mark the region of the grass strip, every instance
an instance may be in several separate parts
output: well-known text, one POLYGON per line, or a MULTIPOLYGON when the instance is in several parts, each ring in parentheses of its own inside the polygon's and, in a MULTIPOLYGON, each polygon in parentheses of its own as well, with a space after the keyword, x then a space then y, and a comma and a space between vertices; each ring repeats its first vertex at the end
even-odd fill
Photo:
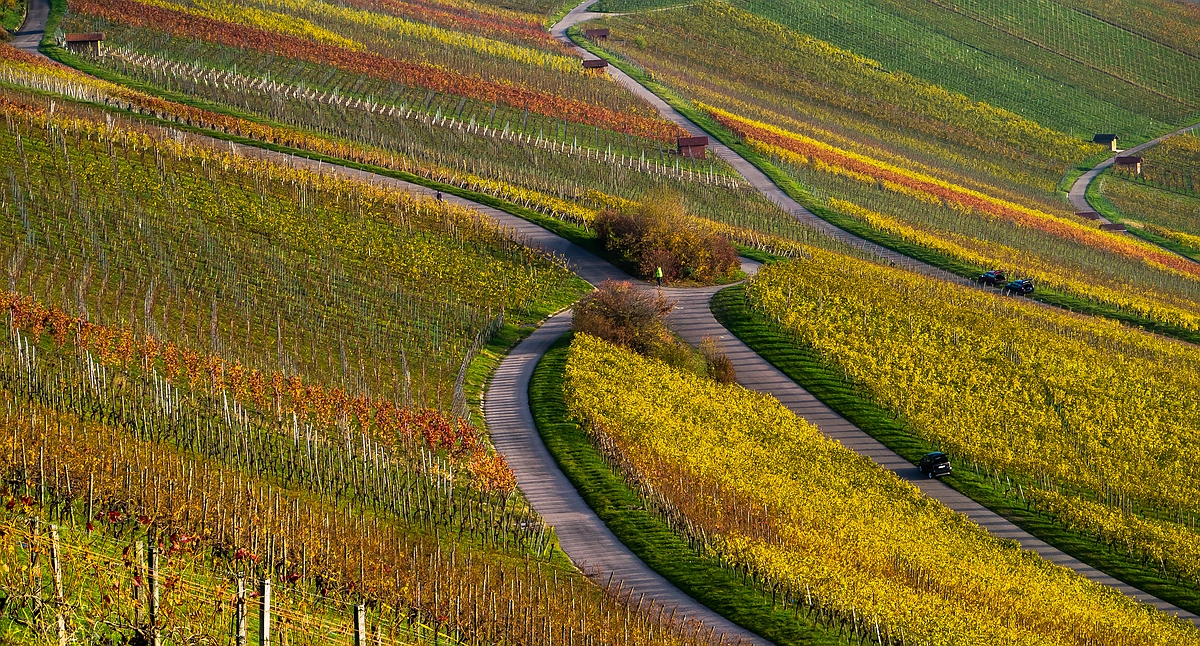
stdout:
POLYGON ((741 575, 723 567, 716 557, 699 555, 659 517, 645 508, 641 499, 600 457, 588 436, 569 415, 564 398, 564 371, 571 337, 569 333, 558 340, 543 357, 535 369, 529 388, 530 406, 542 439, 560 467, 588 504, 615 535, 652 569, 699 602, 732 621, 781 646, 844 644, 835 634, 790 612, 773 608, 769 599, 743 582, 741 575))
MULTIPOLYGON (((974 278, 992 267, 980 267, 905 240, 826 207, 776 165, 746 144, 730 131, 666 86, 653 80, 649 74, 616 55, 600 48, 580 35, 578 27, 573 27, 569 33, 573 41, 599 57, 604 58, 655 94, 677 111, 755 166, 788 195, 818 217, 841 229, 858 237, 961 277, 974 278)), ((1080 313, 1112 319, 1156 333, 1193 343, 1200 343, 1200 332, 1161 322, 1081 297, 1042 287, 1029 297, 1040 302, 1080 313)), ((1097 161, 1093 158, 1081 163, 1080 167, 1097 161)))
MULTIPOLYGON (((718 321, 753 350, 832 409, 906 459, 916 463, 925 453, 936 449, 883 408, 863 396, 853 383, 844 382, 839 370, 822 362, 816 352, 794 340, 792 335, 746 302, 744 284, 722 290, 711 300, 711 308, 718 321)), ((997 482, 962 465, 953 475, 943 479, 946 483, 1045 542, 1118 579, 1193 613, 1200 613, 1200 589, 1161 574, 1150 566, 1091 535, 1066 528, 1055 517, 1004 494, 997 482)))

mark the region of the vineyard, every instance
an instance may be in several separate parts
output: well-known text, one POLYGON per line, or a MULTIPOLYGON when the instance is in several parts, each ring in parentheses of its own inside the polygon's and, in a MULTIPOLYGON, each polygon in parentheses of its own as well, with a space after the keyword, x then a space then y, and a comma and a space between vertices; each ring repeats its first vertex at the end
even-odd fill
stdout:
POLYGON ((1052 311, 950 285, 927 283, 907 274, 857 261, 831 258, 767 267, 748 285, 747 303, 784 329, 798 345, 811 349, 846 381, 904 423, 914 435, 986 473, 1004 477, 1007 494, 1047 506, 1065 522, 1108 537, 1121 535, 1121 543, 1141 556, 1156 555, 1157 566, 1196 585, 1197 546, 1195 495, 1197 470, 1186 454, 1197 429, 1192 393, 1197 379, 1194 347, 1095 320, 1052 311))
POLYGON ((706 2, 684 9, 653 12, 604 20, 615 31, 604 46, 633 61, 686 96, 736 114, 817 137, 842 147, 853 146, 883 150, 898 158, 907 158, 992 185, 999 178, 1009 189, 1025 194, 1051 193, 1067 165, 1096 153, 1097 148, 1009 111, 950 92, 933 83, 888 70, 875 61, 829 43, 806 36, 721 2, 706 2), (743 58, 761 61, 755 68, 730 68, 729 61, 743 58))
MULTIPOLYGON (((169 34, 158 24, 140 27, 88 16, 82 4, 67 24, 70 29, 106 31, 106 47, 86 61, 132 82, 145 83, 172 100, 154 108, 176 114, 187 112, 188 123, 219 123, 224 131, 251 132, 255 138, 409 173, 492 195, 551 216, 587 225, 595 211, 666 190, 680 194, 694 216, 744 229, 814 243, 814 235, 741 182, 727 165, 717 160, 680 158, 673 151, 674 126, 642 116, 635 99, 606 80, 597 95, 615 107, 582 120, 533 107, 482 98, 454 85, 402 84, 295 56, 263 56, 261 51, 228 42, 210 42, 169 34), (650 130, 664 126, 670 136, 640 136, 619 125, 625 114, 650 130), (203 117, 191 115, 197 110, 179 103, 204 106, 203 117)), ((593 88, 600 80, 555 68, 544 73, 593 88)), ((274 9, 321 17, 299 6, 271 5, 274 9)), ((447 48, 459 41, 448 36, 447 48)))
POLYGON ((1142 607, 999 540, 924 496, 913 486, 821 435, 772 398, 684 373, 585 335, 577 335, 568 357, 565 391, 572 412, 585 422, 598 447, 652 505, 702 550, 718 554, 732 567, 765 582, 772 595, 802 613, 858 639, 883 642, 1130 644, 1195 643, 1200 637, 1193 628, 1142 607))
MULTIPOLYGON (((68 338, 59 344, 60 319, 24 301, 9 301, 10 338, 0 362, 7 417, 4 441, 5 507, 1 532, 7 638, 124 642, 136 635, 154 643, 201 639, 245 643, 246 631, 275 630, 281 643, 322 643, 370 637, 385 643, 696 644, 705 636, 664 619, 664 610, 591 585, 552 562, 552 535, 512 494, 514 484, 502 460, 480 452, 472 429, 431 411, 392 410, 394 441, 375 441, 389 414, 377 409, 347 425, 332 424, 312 408, 311 387, 259 408, 249 396, 240 404, 236 390, 211 383, 175 386, 150 357, 107 362, 68 338), (290 411, 290 430, 276 426, 282 400, 290 411), (36 332, 47 319, 53 321, 50 334, 36 332)), ((67 328, 88 329, 76 320, 67 328)))
MULTIPOLYGON (((837 15, 821 12, 818 4, 797 0, 782 3, 751 0, 737 5, 765 18, 875 60, 888 67, 940 85, 950 91, 1020 114, 1048 127, 1085 137, 1095 132, 1114 132, 1142 139, 1166 125, 1185 122, 1200 110, 1200 60, 1192 46, 1177 47, 1160 41, 1148 26, 1160 22, 1160 18, 1126 16, 1123 24, 1115 24, 1065 3, 1000 0, 853 2, 841 3, 837 15)), ((1173 11, 1183 30, 1194 33, 1200 25, 1200 11, 1173 11)))
MULTIPOLYGON (((517 493, 512 473, 474 422, 463 391, 468 366, 501 327, 533 323, 587 289, 558 259, 533 250, 473 212, 368 185, 233 154, 207 140, 65 102, 4 89, 0 153, 9 161, 1 197, 8 290, 0 294, 6 333, 0 348, 0 395, 5 411, 2 471, 0 634, 6 642, 172 643, 201 641, 244 644, 250 634, 285 644, 363 643, 684 644, 717 643, 720 638, 676 618, 670 609, 588 581, 556 552, 554 535, 517 493)), ((5 74, 19 81, 184 120, 211 118, 195 108, 175 112, 147 97, 34 64, 11 52, 5 74)))
POLYGON ((1133 5, 1086 0, 842 0, 832 7, 805 0, 600 0, 612 36, 591 43, 743 157, 819 218, 918 260, 961 274, 997 267, 1037 281, 1041 304, 929 278, 821 233, 717 154, 686 155, 678 138, 703 133, 580 59, 546 29, 578 3, 550 0, 73 0, 54 5, 40 56, 0 43, 0 251, 8 283, 0 288, 0 643, 519 646, 740 646, 775 643, 1141 646, 1200 644, 1196 627, 1042 557, 973 523, 948 496, 922 490, 832 439, 753 386, 741 345, 728 352, 717 335, 685 344, 712 317, 699 306, 723 283, 751 277, 723 293, 756 319, 914 444, 950 453, 958 496, 982 481, 1012 528, 1030 518, 1119 558, 1079 555, 1089 566, 1191 611, 1200 593, 1200 467, 1190 454, 1200 437, 1200 353, 1194 345, 1045 304, 1081 308, 1183 338, 1200 338, 1200 266, 1175 252, 1200 249, 1200 147, 1184 135, 1147 150, 1140 172, 1114 166, 1091 189, 1145 240, 1104 230, 1066 207, 1060 187, 1109 154, 1090 134, 1116 131, 1126 147, 1200 116, 1200 11, 1165 0, 1133 5), (574 466, 522 445, 548 393, 571 437, 574 466), (576 332, 553 345, 555 372, 530 373, 574 304, 576 332), (659 282, 660 291, 596 278, 601 263, 659 282), (638 324, 653 331, 642 355, 609 343, 638 324), (104 33, 94 47, 66 34, 104 33))

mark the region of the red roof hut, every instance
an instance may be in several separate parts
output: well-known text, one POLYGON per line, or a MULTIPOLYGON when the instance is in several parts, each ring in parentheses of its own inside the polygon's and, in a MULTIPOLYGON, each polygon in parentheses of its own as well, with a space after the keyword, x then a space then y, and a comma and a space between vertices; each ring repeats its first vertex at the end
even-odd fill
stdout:
POLYGON ((1143 159, 1141 156, 1118 156, 1115 160, 1115 164, 1120 167, 1124 167, 1128 168, 1134 172, 1134 174, 1140 175, 1142 171, 1141 167, 1143 159))
POLYGON ((88 52, 94 54, 98 54, 100 50, 100 44, 105 38, 104 33, 69 33, 64 36, 65 45, 68 50, 74 53, 79 53, 88 52))
POLYGON ((705 156, 705 151, 706 147, 709 143, 709 138, 706 136, 677 137, 678 155, 695 159, 703 159, 705 156))

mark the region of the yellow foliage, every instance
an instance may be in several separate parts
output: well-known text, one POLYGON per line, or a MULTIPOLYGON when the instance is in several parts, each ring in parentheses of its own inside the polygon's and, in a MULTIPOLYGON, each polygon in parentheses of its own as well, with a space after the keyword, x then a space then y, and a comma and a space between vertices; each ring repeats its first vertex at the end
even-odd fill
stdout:
POLYGON ((984 530, 920 493, 914 486, 820 434, 771 397, 688 374, 585 335, 576 335, 566 365, 566 393, 571 412, 586 423, 604 447, 652 494, 682 513, 722 557, 755 573, 794 599, 811 599, 825 607, 897 636, 902 633, 908 643, 1129 645, 1200 644, 1198 631, 987 534, 984 530))

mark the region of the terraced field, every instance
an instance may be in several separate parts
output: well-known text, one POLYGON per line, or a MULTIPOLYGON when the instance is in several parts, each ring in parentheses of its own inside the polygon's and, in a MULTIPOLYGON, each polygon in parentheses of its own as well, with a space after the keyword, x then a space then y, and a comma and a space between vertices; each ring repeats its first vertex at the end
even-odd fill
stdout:
MULTIPOLYGON (((42 55, 0 44, 2 247, 9 283, 0 298, 10 341, 0 353, 0 398, 6 402, 0 520, 0 642, 233 643, 297 642, 619 645, 1006 643, 1130 644, 1199 643, 1200 573, 1192 460, 1195 345, 1122 326, 1115 318, 1184 339, 1200 339, 1200 272, 1187 256, 1196 166, 1194 139, 1179 137, 1146 151, 1142 172, 1106 171, 1089 196, 1144 239, 1100 229, 1065 206, 1060 187, 1109 153, 1089 141, 1092 131, 1117 131, 1123 144, 1170 131, 1200 114, 1199 15, 1186 5, 966 0, 957 4, 848 0, 832 8, 793 3, 601 0, 613 37, 589 46, 629 72, 586 71, 558 21, 571 7, 555 1, 397 0, 55 0, 42 55), (567 348, 568 306, 605 280, 652 276, 668 259, 716 282, 741 279, 730 242, 767 264, 743 260, 747 283, 728 290, 693 279, 653 305, 662 346, 652 359, 579 332, 567 348), (961 280, 995 265, 1037 280, 1040 304, 1002 296, 961 280), (917 481, 911 461, 932 447, 948 451, 957 471, 947 482, 917 481), (702 130, 722 141, 697 158, 675 153, 675 140, 702 130), (63 32, 104 32, 99 48, 64 47, 63 32), (720 255, 720 271, 695 266, 720 255)), ((27 34, 39 34, 47 2, 36 1, 27 34)), ((637 325, 641 310, 590 329, 637 325)), ((642 286, 601 289, 635 302, 642 286)))

